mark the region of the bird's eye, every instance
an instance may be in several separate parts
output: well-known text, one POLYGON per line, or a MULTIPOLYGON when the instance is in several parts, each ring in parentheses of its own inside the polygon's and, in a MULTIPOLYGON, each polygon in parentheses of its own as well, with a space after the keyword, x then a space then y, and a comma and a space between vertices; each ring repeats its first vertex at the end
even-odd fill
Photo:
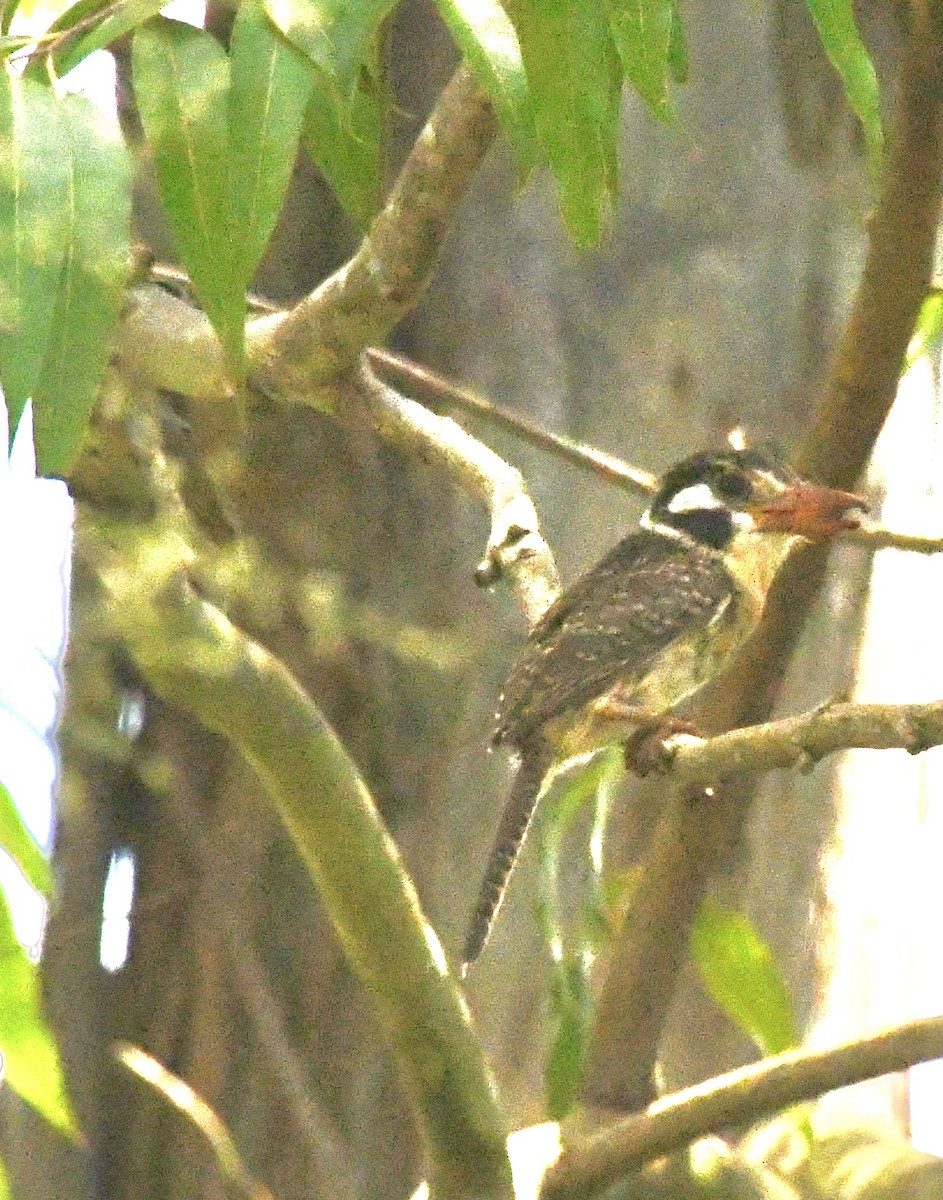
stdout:
POLYGON ((732 468, 720 470, 715 483, 718 493, 723 499, 734 502, 742 502, 748 500, 753 492, 753 486, 747 474, 741 471, 732 468))

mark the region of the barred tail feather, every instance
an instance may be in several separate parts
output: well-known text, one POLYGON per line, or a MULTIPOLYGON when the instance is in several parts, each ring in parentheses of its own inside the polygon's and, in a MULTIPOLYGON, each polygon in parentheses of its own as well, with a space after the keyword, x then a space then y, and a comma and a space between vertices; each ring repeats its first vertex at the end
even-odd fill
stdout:
POLYGON ((521 748, 519 765, 511 793, 504 810, 489 856, 488 863, 466 939, 460 975, 464 978, 484 949, 504 898, 512 872, 523 844, 541 792, 543 781, 552 764, 553 754, 547 745, 539 743, 521 748))

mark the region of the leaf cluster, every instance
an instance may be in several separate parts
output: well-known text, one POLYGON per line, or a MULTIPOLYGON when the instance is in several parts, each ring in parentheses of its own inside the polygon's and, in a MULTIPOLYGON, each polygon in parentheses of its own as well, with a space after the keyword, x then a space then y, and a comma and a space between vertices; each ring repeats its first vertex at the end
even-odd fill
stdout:
MULTIPOLYGON (((299 147, 311 155, 355 224, 365 230, 380 203, 389 99, 384 68, 385 35, 393 0, 242 0, 226 47, 208 32, 159 16, 159 0, 78 0, 40 29, 29 5, 6 4, 0 23, 8 61, 0 87, 0 370, 14 428, 27 398, 35 402, 38 458, 44 474, 64 473, 75 458, 107 360, 109 343, 132 269, 129 227, 133 166, 149 153, 179 257, 223 347, 233 388, 245 377, 245 294, 275 226, 299 147), (93 54, 130 36, 135 97, 147 144, 131 152, 115 120, 64 90, 59 81, 93 54)), ((678 0, 506 0, 437 0, 441 17, 491 103, 515 153, 522 182, 536 165, 546 161, 556 178, 563 218, 576 244, 588 247, 600 238, 617 191, 617 139, 621 94, 626 81, 658 120, 678 124, 674 87, 687 76, 688 54, 678 0)), ((808 0, 809 8, 864 129, 873 169, 879 168, 881 143, 878 90, 873 68, 855 27, 850 0, 808 0)))

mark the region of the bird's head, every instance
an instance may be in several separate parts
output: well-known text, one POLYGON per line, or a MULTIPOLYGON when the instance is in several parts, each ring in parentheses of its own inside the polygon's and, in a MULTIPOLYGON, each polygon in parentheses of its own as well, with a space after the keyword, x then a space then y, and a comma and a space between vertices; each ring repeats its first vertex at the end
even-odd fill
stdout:
POLYGON ((752 450, 729 450, 695 455, 675 465, 663 475, 642 523, 647 527, 722 552, 728 551, 736 540, 755 534, 769 534, 783 554, 798 539, 817 540, 858 526, 858 519, 845 515, 849 509, 867 510, 866 502, 855 494, 810 483, 768 456, 752 450))

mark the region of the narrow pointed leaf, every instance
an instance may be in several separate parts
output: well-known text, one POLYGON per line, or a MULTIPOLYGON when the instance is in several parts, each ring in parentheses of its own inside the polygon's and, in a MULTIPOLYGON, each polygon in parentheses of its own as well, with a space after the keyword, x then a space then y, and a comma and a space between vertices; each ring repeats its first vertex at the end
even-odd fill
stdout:
POLYGON ((26 401, 37 384, 53 322, 55 301, 65 249, 70 184, 68 135, 61 110, 50 88, 1 68, 0 73, 0 378, 9 410, 11 440, 26 401))
POLYGON ((54 312, 53 327, 39 380, 34 391, 34 433, 39 471, 47 475, 63 475, 80 448, 89 416, 105 372, 131 262, 130 225, 132 166, 116 120, 79 95, 64 95, 59 102, 68 135, 69 196, 65 248, 54 312))
POLYGON ((615 781, 624 771, 621 754, 608 751, 560 779, 545 802, 538 840, 540 896, 539 916, 542 934, 552 962, 548 1000, 549 1043, 544 1068, 544 1084, 548 1116, 556 1121, 566 1116, 579 1096, 595 1010, 590 975, 593 959, 607 933, 604 911, 605 899, 600 880, 602 833, 615 781), (573 855, 581 854, 585 861, 581 875, 586 888, 574 922, 571 895, 564 900, 561 878, 564 843, 577 822, 586 818, 587 809, 592 816, 588 836, 581 836, 576 847, 567 846, 566 859, 572 868, 573 855))
POLYGON ((0 847, 10 855, 32 887, 48 899, 51 895, 52 881, 49 863, 28 831, 7 789, 0 784, 0 847))
POLYGON ((670 77, 673 82, 680 84, 686 83, 688 78, 689 66, 686 40, 680 14, 678 0, 674 0, 672 7, 672 21, 668 52, 668 64, 670 77))
POLYGON ((825 52, 841 78, 848 103, 861 122, 872 176, 876 181, 880 177, 883 152, 883 133, 881 120, 879 84, 871 58, 859 34, 855 20, 852 0, 805 0, 818 32, 825 52))
POLYGON ((264 0, 267 11, 275 26, 323 72, 343 104, 349 103, 356 87, 361 67, 374 41, 379 25, 395 4, 395 0, 359 0, 354 5, 348 0, 264 0))
POLYGON ((713 1000, 765 1055, 777 1054, 796 1045, 798 1040, 792 1006, 787 988, 770 950, 747 917, 707 900, 702 907, 692 931, 691 949, 705 988, 713 1000))
POLYGON ((574 5, 571 0, 505 0, 504 6, 516 31, 529 84, 538 135, 556 178, 564 219, 576 244, 585 247, 598 241, 612 208, 617 182, 616 143, 621 72, 603 4, 574 5))
POLYGON ((606 0, 613 38, 627 78, 656 118, 665 121, 673 119, 674 113, 668 89, 671 74, 669 58, 675 6, 673 0, 606 0))
POLYGON ((924 300, 917 320, 915 330, 910 342, 905 359, 903 371, 908 371, 923 357, 939 350, 940 345, 943 340, 943 293, 934 288, 924 300))
POLYGON ((229 105, 231 172, 231 230, 234 258, 232 271, 242 290, 246 290, 273 231, 293 169, 305 115, 312 89, 314 69, 308 60, 275 29, 264 10, 261 0, 245 0, 236 16, 231 43, 231 87, 229 105))
POLYGON ((537 157, 536 131, 528 84, 514 27, 496 0, 436 0, 438 10, 473 73, 491 101, 497 116, 507 135, 516 156, 522 182, 534 165, 537 157))
POLYGON ((4 1082, 55 1127, 73 1139, 77 1137, 77 1130, 65 1091, 61 1065, 56 1044, 43 1016, 37 964, 30 961, 24 949, 17 941, 10 912, 4 894, 0 890, 0 1048, 4 1062, 4 1082))
POLYGON ((347 0, 262 0, 271 19, 288 40, 305 54, 317 69, 305 126, 305 142, 309 155, 323 173, 345 211, 359 228, 365 229, 378 207, 382 176, 382 137, 386 108, 386 96, 376 61, 379 27, 396 0, 364 0, 352 7, 347 0))
MULTIPOLYGON (((119 4, 98 0, 84 6, 80 4, 72 5, 51 28, 50 32, 62 34, 61 44, 54 54, 55 68, 60 76, 67 73, 94 52, 107 47, 121 37, 142 25, 155 16, 165 4, 166 0, 121 0, 119 4), (100 19, 94 20, 96 9, 101 11, 100 19), (83 13, 83 6, 89 11, 83 13)), ((37 66, 41 68, 41 62, 37 59, 37 66)))
POLYGON ((229 91, 229 60, 219 43, 205 31, 159 17, 136 31, 133 42, 132 63, 136 99, 144 128, 154 159, 160 196, 179 254, 192 282, 195 294, 220 338, 235 377, 241 378, 243 367, 245 304, 242 287, 232 274, 233 248, 230 225, 230 180, 228 111, 229 91))
POLYGON ((305 144, 311 158, 322 172, 344 210, 358 228, 365 230, 378 209, 381 193, 382 165, 382 135, 385 121, 386 101, 379 78, 364 66, 349 105, 341 105, 335 90, 322 73, 316 73, 312 95, 305 121, 305 144))

